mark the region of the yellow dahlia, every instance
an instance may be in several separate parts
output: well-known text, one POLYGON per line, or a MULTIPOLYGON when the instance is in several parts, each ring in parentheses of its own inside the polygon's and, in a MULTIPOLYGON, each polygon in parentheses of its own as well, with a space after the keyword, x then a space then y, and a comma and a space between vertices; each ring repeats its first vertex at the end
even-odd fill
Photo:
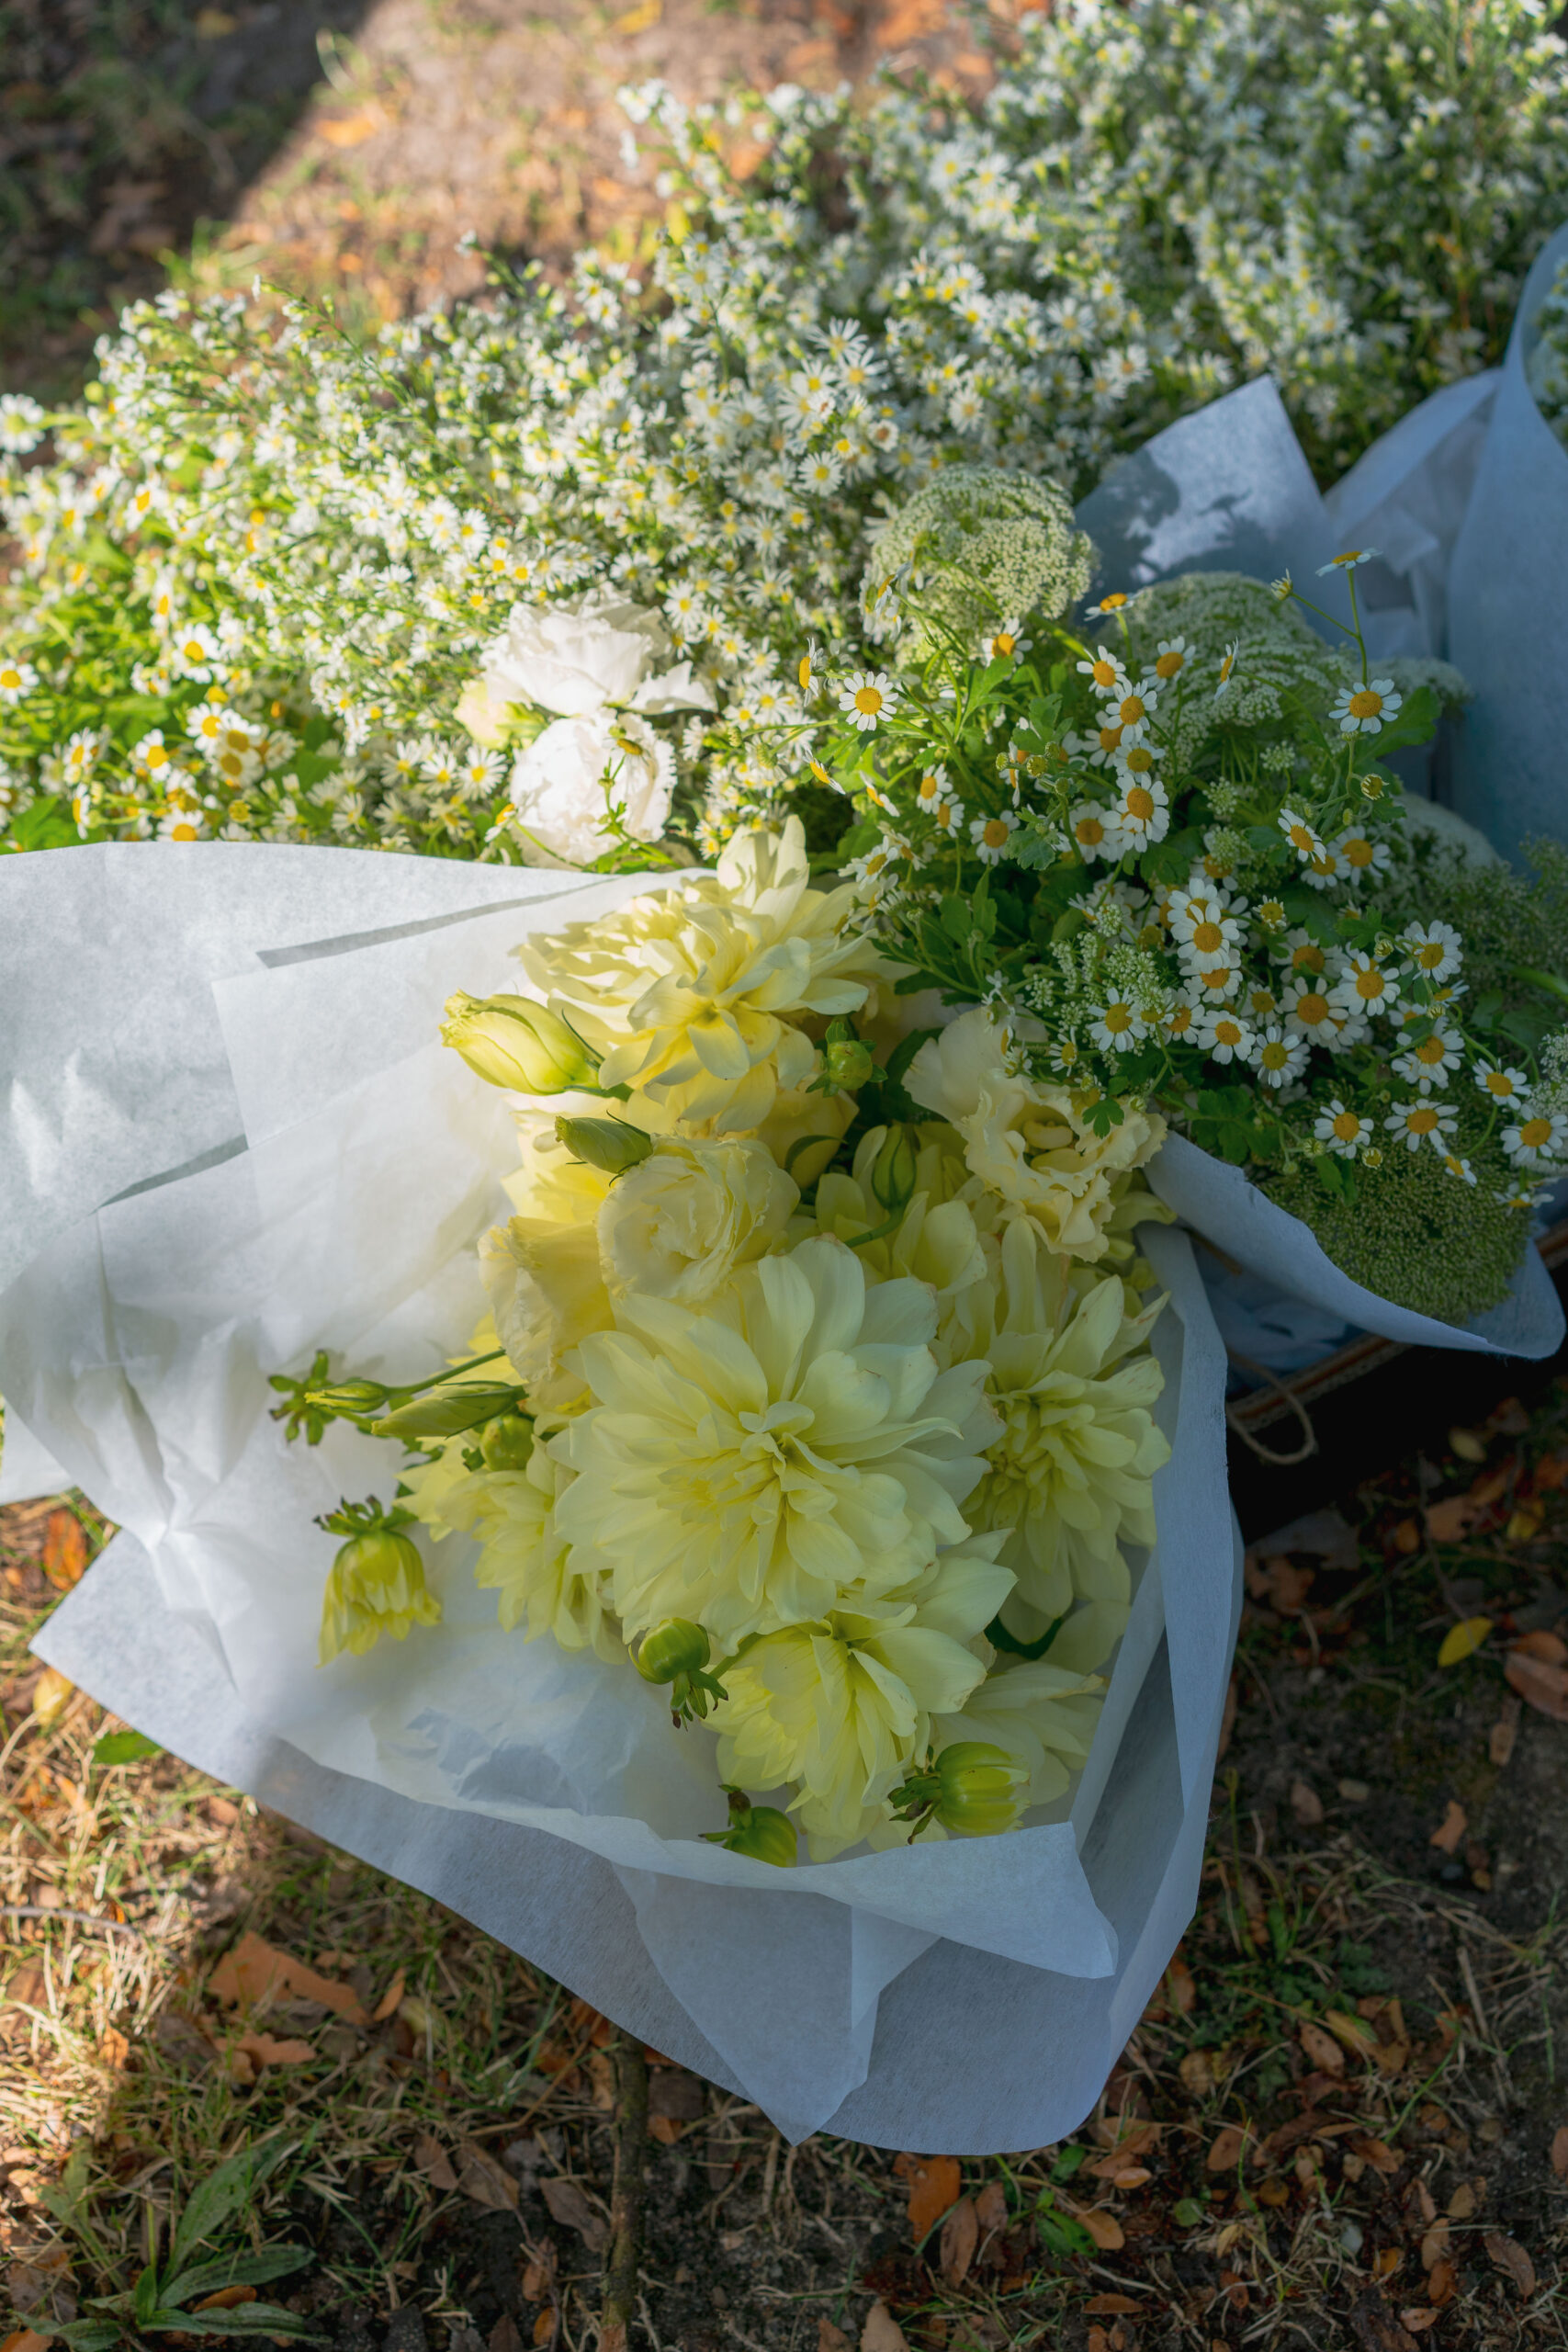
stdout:
POLYGON ((861 1012, 891 967, 860 923, 852 887, 827 893, 812 889, 801 821, 792 817, 781 835, 756 830, 734 837, 713 876, 629 902, 615 914, 526 943, 516 952, 532 979, 601 1057, 600 1083, 632 1089, 628 1115, 647 1127, 705 1134, 738 1134, 761 1126, 780 1092, 804 1088, 815 1074, 818 1049, 800 1023, 805 1019, 861 1012))

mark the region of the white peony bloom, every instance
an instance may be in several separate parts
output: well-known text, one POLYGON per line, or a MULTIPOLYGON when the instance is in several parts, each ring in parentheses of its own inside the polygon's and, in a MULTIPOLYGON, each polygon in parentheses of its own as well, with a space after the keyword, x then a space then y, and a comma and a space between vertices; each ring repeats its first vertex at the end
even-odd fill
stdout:
POLYGON ((620 826, 637 840, 651 842, 660 839, 669 813, 675 775, 673 754, 643 718, 629 715, 603 713, 557 720, 516 757, 510 789, 525 862, 537 866, 587 866, 616 846, 617 834, 608 820, 613 808, 619 812, 620 826))
POLYGON ((492 702, 532 704, 568 718, 601 712, 607 704, 629 704, 670 646, 660 615, 617 595, 594 589, 580 597, 545 605, 514 605, 505 633, 488 648, 480 674, 492 702))

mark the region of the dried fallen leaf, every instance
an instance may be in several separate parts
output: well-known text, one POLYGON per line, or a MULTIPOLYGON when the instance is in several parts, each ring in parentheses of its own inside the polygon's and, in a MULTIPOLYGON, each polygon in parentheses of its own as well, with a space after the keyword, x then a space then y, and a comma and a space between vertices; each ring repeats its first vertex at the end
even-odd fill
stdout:
POLYGON ((1451 2220, 1467 2221, 1472 2218, 1477 2209, 1477 2199, 1474 2186, 1469 2182, 1461 2182, 1450 2197, 1446 2211, 1451 2220))
POLYGON ((1555 2132, 1551 2144, 1550 2160, 1552 2171, 1560 2178, 1568 2179, 1568 2125, 1562 2125, 1555 2132))
POLYGON ((515 2321, 510 2313, 502 2312, 491 2332, 487 2341, 488 2352, 523 2352, 523 2340, 515 2321))
POLYGON ((1483 2239, 1484 2247, 1494 2264, 1511 2278, 1521 2297, 1529 2298, 1535 2291, 1536 2278, 1532 2262, 1525 2249, 1510 2237, 1499 2232, 1487 2232, 1483 2239))
POLYGON ((940 2241, 939 2267, 943 2282, 952 2289, 960 2288, 968 2274, 979 2242, 979 2225, 974 2199, 964 2196, 951 2209, 942 2223, 940 2241))
POLYGON ((47 1521, 41 1564, 45 1576, 59 1591, 68 1590, 80 1580, 87 1563, 87 1544, 85 1531, 73 1512, 64 1508, 51 1511, 47 1521))
POLYGON ((1450 1429, 1448 1439, 1450 1449, 1461 1459, 1472 1464, 1480 1464, 1485 1460, 1487 1449, 1484 1438, 1477 1431, 1463 1426, 1450 1429))
POLYGON ((253 2068, 258 2071, 268 2066, 282 2065, 288 2066, 312 2063, 318 2054, 310 2043, 299 2039, 277 2039, 265 2032, 253 2030, 242 2034, 235 2046, 236 2051, 249 2060, 253 2068))
POLYGON ((1411 2306, 1401 2310, 1399 2316, 1404 2326, 1413 2334, 1418 2334, 1435 2325, 1438 2316, 1438 2311, 1433 2307, 1411 2306))
POLYGON ((1325 2012, 1324 2022, 1335 2038, 1353 2056, 1368 2060, 1375 2055, 1378 2045, 1376 2035, 1362 2018, 1337 2009, 1331 2009, 1325 2012))
POLYGON ((1504 1672, 1509 1684, 1528 1704, 1554 1720, 1568 1721, 1568 1668, 1551 1664, 1516 1648, 1504 1658, 1504 1672))
POLYGON ((860 2337, 860 2352, 908 2352, 908 2340, 886 2303, 878 2300, 868 2312, 860 2337))
POLYGON ((1349 2313, 1351 2326, 1364 2352, 1415 2352, 1415 2339, 1395 2318, 1380 2289, 1371 2288, 1359 2296, 1349 2313))
POLYGON ((1105 2292, 1090 2298, 1082 2307, 1087 2315, 1138 2315, 1146 2307, 1128 2295, 1113 2292, 1105 2292))
POLYGON ((397 2012, 403 1999, 406 1989, 406 1976, 403 1969, 398 1969, 371 2014, 371 2022, 378 2024, 384 2022, 397 2012))
POLYGON ((581 2188, 573 2180, 551 2176, 539 2181, 540 2190, 554 2219, 577 2231, 591 2253, 602 2252, 608 2237, 608 2230, 603 2216, 593 2209, 581 2188))
POLYGON ((363 2005, 351 1986, 325 1976, 273 1946, 253 1931, 246 1931, 215 1968, 210 1980, 210 1990, 223 2003, 253 2005, 273 1995, 315 2000, 358 2026, 368 2022, 363 2005))
POLYGON ((257 2301, 257 2291, 254 2286, 235 2284, 220 2289, 189 2306, 195 2312, 201 2312, 235 2309, 257 2301))
POLYGON ((1009 2217, 1006 2191, 999 2181, 990 2181, 981 2189, 976 2200, 976 2217, 983 2233, 988 2235, 1007 2227, 1009 2217))
POLYGON ((1433 1541, 1439 1544, 1452 1544, 1462 1540, 1482 1515, 1484 1509, 1472 1495, 1454 1496, 1428 1507, 1426 1515, 1427 1532, 1433 1541))
POLYGON ((1454 1854, 1464 1837, 1468 1825, 1465 1808, 1455 1800, 1450 1799, 1443 1821, 1431 1834, 1429 1843, 1433 1848, 1450 1855, 1454 1854))
POLYGON ((123 2070, 129 2062, 130 2045, 127 2037, 113 2026, 105 2029, 99 2043, 99 2058, 104 2064, 116 2071, 123 2070))
POLYGON ((1423 2234, 1420 2248, 1421 2267, 1430 2273, 1440 2260, 1447 2256, 1450 2240, 1450 2225, 1446 2216, 1440 2216, 1423 2234))
POLYGON ((1420 1548, 1421 1535, 1419 1523, 1415 1517, 1406 1517, 1393 1528, 1392 1540, 1395 1550, 1405 1556, 1415 1554, 1420 1548))
POLYGON ((0 2345, 0 2352, 45 2352, 53 2340, 51 2335, 39 2334, 27 2326, 10 2333, 0 2345))
POLYGON ((1324 1819, 1324 1806, 1315 1791, 1303 1780, 1298 1778, 1292 1782, 1290 1792, 1291 1806, 1298 1823, 1304 1827, 1320 1826, 1324 1819))
POLYGON ((1120 2251, 1125 2244, 1124 2233, 1119 2221, 1108 2209, 1092 2208, 1079 2211, 1076 2217, 1101 2252, 1120 2251))
POLYGON ((532 2341, 535 2346, 547 2346, 553 2342, 557 2330, 557 2315, 553 2307, 546 2307, 536 2313, 532 2333, 532 2341))
POLYGON ((818 2352, 852 2352, 852 2338, 824 2315, 819 2315, 818 2352))
POLYGON ((1345 2052, 1334 2036, 1314 2022, 1307 2021, 1301 2027, 1298 2037, 1303 2053, 1314 2067, 1336 2076, 1344 2075, 1345 2052))
POLYGON ((344 118, 322 118, 317 126, 324 139, 334 147, 346 150, 357 146, 372 137, 380 126, 380 117, 367 108, 344 118))
POLYGON ((1484 1645, 1493 1631, 1493 1621, 1487 1617, 1476 1616, 1462 1621, 1450 1627, 1439 1645, 1437 1661, 1439 1668, 1446 1668, 1472 1656, 1484 1645))
POLYGON ((676 2066, 652 2069, 649 2078, 649 2108, 650 2115, 683 2121, 695 2120, 705 2113, 706 2102, 705 2086, 700 2077, 676 2066))
POLYGON ((1457 2290, 1458 2278, 1455 2263, 1446 2254, 1436 2256, 1429 2266, 1425 2264, 1425 2240, 1423 2245, 1423 2263, 1427 2271, 1427 2290, 1429 2303, 1435 2308, 1440 2308, 1452 2300, 1457 2290))
POLYGON ((1549 1664, 1561 1666, 1568 1663, 1568 1644, 1558 1634, 1544 1628, 1528 1630, 1510 1645, 1512 1653, 1530 1656, 1549 1664))
POLYGON ((1403 2160, 1387 2143, 1377 2138, 1359 2134, 1351 2141, 1352 2151, 1381 2175, 1387 2177, 1399 2172, 1403 2160))
POLYGON ((1205 2097, 1214 2088, 1217 2078, 1215 2062, 1220 2054, 1203 2048, 1186 2053, 1179 2062, 1178 2073, 1184 2088, 1196 2099, 1205 2097))
POLYGON ((1493 1765, 1500 1770, 1510 1761, 1516 1746, 1521 1713, 1521 1701, 1516 1693, 1511 1692, 1505 1697, 1498 1720, 1491 1728, 1488 1738, 1488 1755, 1493 1765))
POLYGON ((416 2166, 434 2188, 444 2194, 457 2188, 457 2176, 441 2143, 433 2133, 423 2132, 415 2142, 413 2154, 416 2166))
POLYGON ((515 2177, 493 2156, 475 2143, 464 2143, 460 2149, 461 2167, 457 2176, 457 2188, 469 2200, 487 2210, 516 2211, 519 2202, 519 2188, 515 2177))
POLYGON ((1191 1970, 1179 1955, 1171 1961, 1167 1969, 1164 1981, 1168 1999, 1172 2008, 1179 2014, 1190 2014, 1196 2005, 1197 1988, 1191 1970))
POLYGON ((74 1692, 74 1685, 55 1668, 46 1668, 35 1684, 32 1696, 32 1711, 40 1725, 47 1728, 59 1719, 74 1692))
POLYGON ((1530 1544, 1539 1534, 1545 1520, 1545 1506, 1539 1500, 1532 1498, 1520 1502, 1510 1514, 1504 1531, 1506 1541, 1515 1544, 1530 1544))
POLYGON ((908 2182, 908 2219, 911 2237, 919 2245, 960 2196, 962 2184, 961 2168, 955 2157, 941 2155, 923 2157, 906 2153, 896 2159, 895 2174, 908 2182))
POLYGON ((1533 1474, 1533 1482, 1537 1491, 1557 1491, 1568 1484, 1568 1448, 1543 1456, 1535 1463, 1533 1474))
POLYGON ((1228 2171, 1238 2163, 1249 2136, 1245 2129, 1229 2124, 1221 2129, 1211 2144, 1206 2156, 1206 2168, 1212 2172, 1228 2171))

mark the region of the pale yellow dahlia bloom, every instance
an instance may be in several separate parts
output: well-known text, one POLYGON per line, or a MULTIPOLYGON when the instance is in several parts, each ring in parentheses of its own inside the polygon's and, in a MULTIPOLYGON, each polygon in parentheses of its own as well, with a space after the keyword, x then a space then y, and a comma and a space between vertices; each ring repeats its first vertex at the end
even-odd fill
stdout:
MULTIPOLYGON (((1129 1221, 1127 1187, 1117 1184, 1147 1160, 1164 1139, 1166 1125, 1157 1114, 1126 1106, 1121 1122, 1101 1137, 1089 1125, 1087 1102, 1066 1087, 1043 1083, 1010 1069, 1007 1034, 988 1010, 980 1006, 960 1017, 918 1052, 904 1080, 912 1099, 952 1124, 962 1138, 968 1168, 1000 1197, 1025 1209, 1052 1247, 1089 1261, 1101 1260, 1111 1248, 1111 1233, 1129 1221)), ((1132 1213, 1148 1217, 1169 1216, 1152 1196, 1139 1192, 1132 1213)))
POLYGON ((567 1651, 592 1647, 605 1658, 625 1658, 625 1650, 593 1578, 579 1574, 554 1517, 557 1496, 570 1477, 538 1441, 523 1470, 467 1472, 461 1464, 461 1443, 447 1447, 443 1461, 453 1461, 462 1476, 410 1479, 409 1508, 439 1536, 457 1530, 473 1534, 481 1547, 473 1572, 477 1587, 499 1592, 498 1620, 503 1630, 525 1624, 526 1640, 549 1633, 567 1651))
POLYGON ((897 1595, 903 1606, 870 1616, 837 1610, 817 1623, 775 1631, 746 1645, 724 1668, 727 1695, 715 1713, 723 1780, 753 1788, 796 1787, 794 1804, 817 1860, 829 1859, 886 1820, 886 1799, 927 1749, 933 1718, 956 1712, 984 1680, 987 1667, 966 1644, 988 1622, 1006 1580, 986 1558, 983 1577, 967 1587, 968 1611, 950 1587, 943 1625, 933 1622, 931 1609, 897 1595))
MULTIPOLYGON (((990 1366, 989 1394, 1005 1424, 1002 1436, 987 1449, 987 1473, 967 1505, 976 1529, 1007 1531, 1000 1555, 1018 1579, 1003 1622, 1028 1638, 1082 1601, 1105 1605, 1106 1649, 1123 1627, 1132 1586, 1121 1544, 1153 1544, 1155 1531, 1151 1479, 1170 1454, 1168 1442, 1152 1417, 1164 1377, 1145 1342, 1164 1301, 1156 1299, 1135 1317, 1127 1315, 1123 1284, 1111 1276, 1079 1293, 1061 1260, 1043 1249, 1032 1220, 1016 1216, 1002 1233, 998 1273, 991 1292, 991 1329, 977 1331, 976 1343, 990 1366)), ((1079 1668, 1100 1660, 1074 1656, 1079 1668)))
POLYGON ((804 1088, 813 1077, 818 1057, 801 1020, 861 1012, 892 967, 860 924, 852 886, 827 894, 811 888, 802 825, 791 817, 782 835, 760 830, 735 835, 712 877, 631 901, 615 914, 525 943, 517 952, 531 978, 602 1058, 599 1082, 633 1090, 627 1115, 648 1128, 734 1135, 761 1126, 780 1092, 804 1088))
POLYGON ((1066 1669, 1051 1657, 1037 1661, 1000 1659, 959 1711, 936 1717, 932 1729, 936 1747, 975 1739, 998 1745, 1022 1765, 1029 1777, 1020 1797, 1024 1808, 1051 1802, 1066 1792, 1072 1777, 1086 1762, 1103 1702, 1104 1682, 1100 1676, 1066 1669))
POLYGON ((866 1604, 920 1574, 940 1549, 968 1535, 960 1507, 980 1476, 998 1423, 985 1401, 983 1364, 942 1371, 931 1351, 936 1308, 928 1286, 907 1279, 869 1285, 853 1250, 824 1237, 741 1270, 704 1312, 632 1294, 615 1300, 615 1329, 585 1339, 572 1362, 592 1401, 549 1444, 558 1460, 580 1475, 557 1506, 562 1532, 609 1576, 614 1607, 629 1636, 676 1616, 699 1623, 724 1651, 747 1636, 866 1604))
POLYGON ((796 1186, 761 1143, 739 1139, 693 1143, 672 1138, 660 1142, 648 1158, 615 1179, 598 1211, 596 1224, 604 1272, 612 1289, 696 1305, 717 1290, 739 1266, 754 1261, 779 1245, 800 1196, 796 1186))

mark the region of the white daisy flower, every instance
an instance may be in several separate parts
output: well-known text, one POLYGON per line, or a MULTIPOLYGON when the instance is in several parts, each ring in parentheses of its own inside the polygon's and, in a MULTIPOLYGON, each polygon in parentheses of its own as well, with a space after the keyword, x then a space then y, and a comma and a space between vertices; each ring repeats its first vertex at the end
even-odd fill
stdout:
POLYGON ((1089 1032, 1093 1041, 1104 1052, 1133 1050, 1148 1034, 1148 1024, 1130 1001, 1118 998, 1098 1009, 1089 1032))
POLYGON ((1083 857, 1089 861, 1101 857, 1115 860, 1122 854, 1120 839, 1105 807, 1086 799, 1071 809, 1068 823, 1069 833, 1083 857))
POLYGON ((35 667, 26 661, 0 657, 0 702, 8 707, 15 707, 37 686, 39 674, 35 667))
POLYGON ((917 808, 923 813, 932 813, 947 797, 947 773, 944 765, 939 764, 920 776, 916 787, 915 801, 917 808))
POLYGON ((981 863, 991 865, 1000 863, 1011 854, 1011 839, 1019 825, 1020 820, 1009 810, 998 814, 973 820, 969 828, 971 842, 981 863))
POLYGON ((1333 846, 1353 883, 1388 873, 1392 863, 1392 854, 1387 842, 1371 838, 1363 829, 1351 827, 1340 835, 1333 846))
POLYGON ((1517 1167, 1530 1167, 1562 1159, 1568 1137, 1568 1119, 1557 1114, 1535 1114, 1521 1120, 1518 1124, 1505 1128, 1502 1138, 1504 1148, 1517 1167))
POLYGON ((1461 934, 1447 923, 1434 922, 1413 927, 1401 937, 1400 944, 1414 967, 1432 982, 1445 981, 1458 973, 1462 964, 1462 942, 1461 934))
POLYGON ((1493 1064, 1483 1059, 1476 1063, 1472 1074, 1477 1087, 1497 1102, 1521 1102, 1529 1093, 1529 1082, 1525 1073, 1518 1069, 1493 1064))
POLYGON ((1336 845, 1325 843, 1321 853, 1305 860, 1303 877, 1310 888, 1322 890, 1346 879, 1347 865, 1336 845))
POLYGON ((1205 1007, 1201 1018, 1195 1040, 1213 1060, 1224 1064, 1235 1060, 1246 1062, 1253 1058, 1256 1044, 1255 1035, 1247 1022, 1236 1012, 1225 1006, 1205 1007))
POLYGON ((1254 1057, 1257 1069, 1265 1085, 1280 1089, 1299 1076, 1305 1061, 1306 1046, 1299 1033, 1287 1031, 1277 1023, 1269 1023, 1264 1031, 1254 1057))
POLYGON ((871 731, 897 707, 897 692, 889 675, 882 672, 859 672, 852 674, 839 690, 839 706, 859 731, 871 731))
POLYGON ((1333 1098, 1314 1123, 1314 1136, 1337 1156, 1354 1159, 1371 1138, 1373 1129, 1371 1122, 1347 1106, 1337 1098, 1333 1098))
POLYGON ((1164 839, 1170 822, 1166 787, 1155 777, 1141 778, 1135 775, 1125 775, 1118 797, 1111 809, 1111 820, 1126 844, 1141 849, 1164 839))
POLYGON ((1016 660, 1032 649, 1032 640, 1023 635, 1021 619, 1016 616, 1008 619, 990 636, 982 639, 982 658, 988 662, 999 660, 1016 660))
POLYGON ((1318 577, 1325 577, 1336 572, 1350 571, 1377 558, 1378 551, 1371 549, 1350 549, 1338 554, 1327 563, 1318 569, 1318 577))
POLYGON ((1443 1154, 1443 1165, 1450 1174, 1473 1187, 1477 1182, 1476 1173, 1469 1159, 1450 1154, 1443 1154))
POLYGON ((1451 1108, 1424 1098, 1416 1102, 1394 1105, 1393 1114, 1383 1122, 1386 1132, 1404 1139, 1409 1151, 1416 1151, 1428 1140, 1440 1156, 1446 1156, 1447 1143, 1456 1123, 1457 1114, 1451 1108))
POLYGON ((1328 952, 1316 938, 1303 928, 1297 927, 1290 931, 1273 951, 1287 964, 1291 974, 1320 977, 1325 974, 1328 965, 1328 952))
POLYGON ((1397 715, 1404 699, 1396 691, 1392 678, 1375 679, 1359 687, 1343 687, 1330 709, 1329 719, 1337 723, 1343 734, 1375 734, 1397 715))
POLYGON ((1089 678, 1096 692, 1103 695, 1115 695, 1119 696, 1128 690, 1127 673, 1120 659, 1102 645, 1098 648, 1094 660, 1081 660, 1076 664, 1077 671, 1089 678))
POLYGON ((1372 954, 1359 950, 1345 957, 1342 973, 1332 992, 1335 1001, 1351 1015, 1389 1014, 1394 1010, 1399 999, 1399 979, 1372 954))
POLYGON ((1233 640, 1225 649, 1221 660, 1218 683, 1215 691, 1215 699, 1220 699, 1227 691, 1232 680, 1239 650, 1239 640, 1233 640))
POLYGON ((1168 684, 1177 676, 1185 666, 1190 649, 1185 639, 1179 636, 1171 639, 1159 641, 1156 659, 1152 666, 1153 674, 1162 683, 1168 684))
POLYGON ((1310 1044, 1332 1049, 1339 1043, 1344 1019, 1332 1001, 1325 982, 1317 976, 1307 974, 1295 977, 1285 1001, 1284 1016, 1286 1028, 1310 1044))
POLYGON ((1308 821, 1289 807, 1280 810, 1277 821, 1279 828, 1301 860, 1318 858, 1324 854, 1325 845, 1320 836, 1308 821))
POLYGON ((1462 1042, 1458 1033, 1439 1023, 1427 1039, 1394 1057, 1392 1067, 1408 1083, 1416 1083, 1424 1094, 1435 1087, 1446 1090, 1450 1072, 1461 1067, 1462 1042))
POLYGON ((1165 1014, 1163 1024, 1167 1035, 1172 1043, 1191 1044, 1196 1042, 1196 1034, 1202 1017, 1201 1009, 1185 996, 1179 996, 1165 1014))
POLYGON ((933 823, 938 831, 957 839, 964 818, 964 804, 958 797, 948 797, 940 802, 931 813, 933 823))
POLYGON ((1124 682, 1122 687, 1107 698, 1106 717, 1122 731, 1122 743, 1128 745, 1141 742, 1157 705, 1157 695, 1143 685, 1134 687, 1124 682))

